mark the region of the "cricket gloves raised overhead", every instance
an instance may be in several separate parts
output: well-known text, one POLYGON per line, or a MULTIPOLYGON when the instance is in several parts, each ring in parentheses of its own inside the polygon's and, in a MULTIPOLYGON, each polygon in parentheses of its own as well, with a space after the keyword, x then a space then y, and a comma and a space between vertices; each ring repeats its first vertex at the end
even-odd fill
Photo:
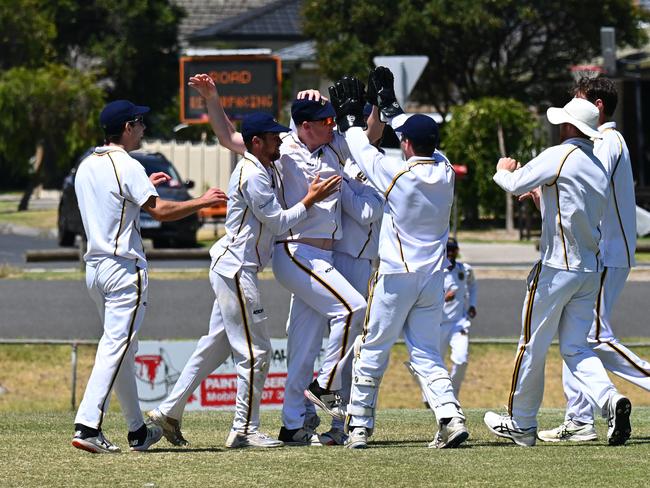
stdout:
POLYGON ((360 127, 365 129, 367 127, 363 112, 363 108, 365 104, 365 88, 362 82, 356 78, 345 76, 334 85, 329 87, 330 100, 336 112, 336 121, 338 128, 341 132, 345 132, 351 127, 360 127))

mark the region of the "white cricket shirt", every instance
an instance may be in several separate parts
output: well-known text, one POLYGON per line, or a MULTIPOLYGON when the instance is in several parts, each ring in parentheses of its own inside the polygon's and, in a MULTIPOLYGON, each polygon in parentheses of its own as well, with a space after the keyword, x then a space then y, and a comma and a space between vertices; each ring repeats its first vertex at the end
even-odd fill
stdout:
POLYGON ((136 265, 141 268, 146 268, 147 263, 140 233, 140 209, 151 196, 158 196, 156 189, 150 181, 142 165, 119 146, 103 146, 96 148, 94 152, 81 162, 75 176, 75 190, 87 239, 87 251, 84 256, 85 262, 93 266, 106 257, 117 257, 136 260, 136 265))
POLYGON ((352 156, 374 187, 383 194, 385 200, 384 213, 380 231, 379 254, 380 260, 379 273, 390 274, 420 271, 430 273, 447 266, 446 249, 449 227, 449 220, 453 197, 455 175, 451 165, 443 154, 436 151, 432 157, 413 157, 406 161, 386 156, 371 145, 362 129, 358 127, 352 127, 345 134, 352 156))
POLYGON ((210 253, 212 260, 211 270, 232 279, 241 267, 250 267, 260 271, 269 261, 276 236, 286 233, 288 229, 306 218, 309 214, 301 201, 287 210, 283 210, 278 201, 273 190, 273 180, 270 173, 255 156, 246 151, 236 166, 229 181, 227 210, 225 226, 226 234, 212 246, 210 253))
POLYGON ((353 160, 348 159, 345 165, 341 199, 342 207, 342 238, 335 241, 333 250, 344 253, 353 257, 372 260, 378 256, 379 234, 383 212, 384 200, 381 194, 372 186, 359 180, 366 178, 359 167, 353 160))
MULTIPOLYGON (((284 135, 282 144, 280 148, 281 157, 271 165, 275 172, 275 182, 278 187, 276 191, 280 202, 285 209, 290 208, 301 200, 307 193, 309 186, 318 173, 321 181, 336 175, 342 175, 345 162, 349 155, 345 140, 339 133, 335 131, 333 142, 319 147, 315 151, 311 151, 299 139, 296 132, 291 132, 284 135)), ((301 238, 313 238, 340 239, 342 234, 341 227, 341 210, 339 202, 341 189, 311 207, 307 218, 293 225, 281 238, 291 240, 301 238)))
POLYGON ((608 173, 610 180, 610 194, 606 210, 601 224, 602 238, 600 245, 604 266, 629 268, 635 266, 636 232, 636 206, 633 176, 629 152, 626 144, 621 134, 617 131, 615 122, 609 122, 598 127, 603 139, 596 139, 594 143, 594 154, 600 159, 608 173))
POLYGON ((553 268, 586 272, 601 272, 603 268, 598 245, 601 237, 600 222, 605 210, 609 193, 609 183, 607 173, 602 163, 593 153, 593 142, 583 138, 572 138, 559 145, 548 148, 521 168, 513 172, 498 170, 492 179, 503 189, 517 195, 530 191, 541 186, 542 233, 540 247, 542 263, 553 268))
POLYGON ((455 295, 454 299, 444 302, 443 309, 442 323, 449 322, 455 323, 465 317, 469 307, 476 307, 477 286, 473 271, 470 265, 457 261, 453 267, 447 267, 444 271, 444 292, 454 291, 455 295))

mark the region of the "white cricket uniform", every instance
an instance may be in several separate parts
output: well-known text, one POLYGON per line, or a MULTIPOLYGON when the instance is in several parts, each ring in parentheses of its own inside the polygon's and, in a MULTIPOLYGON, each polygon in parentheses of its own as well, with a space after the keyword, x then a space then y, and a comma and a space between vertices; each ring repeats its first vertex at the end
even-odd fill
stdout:
POLYGON ((542 401, 544 385, 544 368, 546 353, 556 332, 559 337, 560 351, 567 366, 583 386, 591 401, 601 408, 606 408, 610 397, 616 390, 610 381, 602 364, 587 342, 587 335, 593 321, 593 305, 597 295, 602 265, 598 244, 600 239, 599 225, 607 203, 609 184, 606 170, 593 152, 593 142, 582 138, 571 138, 561 144, 547 149, 520 169, 513 172, 498 170, 493 180, 506 191, 521 194, 541 186, 542 237, 540 241, 541 261, 534 266, 527 281, 527 292, 522 312, 522 329, 508 404, 509 413, 515 426, 524 429, 538 426, 536 416, 542 401))
POLYGON ((237 395, 233 430, 245 433, 253 432, 259 429, 259 409, 272 350, 265 322, 266 317, 259 295, 257 274, 270 259, 275 236, 304 220, 308 214, 304 205, 299 202, 287 210, 283 210, 273 193, 273 181, 270 173, 255 156, 246 152, 233 171, 229 182, 227 212, 225 227, 227 233, 211 247, 210 281, 215 293, 215 299, 210 319, 208 334, 200 338, 194 352, 188 361, 171 393, 159 406, 159 410, 166 415, 180 421, 187 400, 205 378, 225 360, 232 352, 237 371, 237 395))
MULTIPOLYGON (((342 385, 341 365, 352 346, 351 334, 362 321, 366 303, 362 295, 334 268, 332 251, 293 241, 300 238, 340 239, 342 235, 341 216, 341 190, 312 206, 307 219, 291 227, 284 235, 279 237, 273 252, 273 269, 276 279, 293 294, 288 327, 287 367, 288 371, 282 417, 284 428, 291 430, 301 428, 304 422, 304 391, 312 380, 313 362, 321 347, 313 337, 323 337, 324 332, 320 326, 323 315, 329 321, 330 334, 318 378, 320 387, 330 390, 340 390, 342 385), (311 344, 314 350, 305 351, 305 344, 311 344)), ((274 163, 278 197, 285 209, 304 197, 311 182, 318 173, 322 179, 342 174, 345 161, 349 154, 344 138, 336 132, 333 142, 311 151, 300 140, 294 131, 283 136, 280 159, 274 163)))
POLYGON ((407 161, 385 156, 370 144, 361 128, 352 127, 345 134, 354 159, 373 186, 384 195, 386 201, 380 233, 379 251, 380 265, 371 282, 365 325, 353 365, 353 377, 347 422, 349 426, 373 428, 378 388, 388 363, 391 347, 402 332, 411 358, 411 365, 416 372, 432 408, 438 419, 462 415, 440 352, 440 326, 443 302, 443 268, 448 265, 446 254, 450 212, 453 198, 454 172, 447 159, 438 150, 430 157, 412 157, 407 161))
POLYGON ((452 291, 456 294, 452 300, 444 302, 441 327, 440 350, 443 357, 447 347, 451 347, 451 355, 452 367, 450 373, 454 394, 458 397, 461 385, 467 368, 469 343, 469 330, 471 323, 467 311, 471 307, 476 307, 477 285, 472 268, 468 264, 457 261, 444 270, 444 293, 452 291))
POLYGON ((140 235, 140 209, 151 197, 158 195, 141 164, 119 146, 101 146, 79 164, 75 179, 75 190, 88 243, 84 259, 86 263, 86 285, 97 306, 103 325, 104 331, 98 345, 95 362, 74 422, 93 428, 101 429, 103 418, 108 410, 112 388, 116 392, 130 432, 142 428, 143 420, 138 399, 134 361, 137 350, 137 334, 144 318, 148 293, 147 263, 140 235))
MULTIPOLYGON (((378 255, 379 233, 383 212, 384 198, 371 185, 362 183, 359 179, 366 179, 358 166, 353 160, 348 159, 344 169, 345 173, 341 199, 342 207, 342 223, 343 237, 335 242, 333 256, 334 266, 360 294, 367 298, 369 281, 372 273, 373 263, 378 255)), ((346 403, 349 399, 352 371, 351 357, 347 357, 343 364, 341 396, 341 400, 346 403)), ((314 404, 307 399, 306 403, 307 417, 315 414, 314 404)), ((343 420, 332 419, 332 428, 343 429, 343 420)), ((360 325, 351 332, 351 341, 354 341, 361 331, 360 325)), ((318 353, 317 348, 313 347, 304 352, 318 353)), ((320 336, 316 335, 314 339, 320 344, 320 336)), ((327 330, 326 323, 323 323, 321 330, 327 330)))
MULTIPOLYGON (((610 181, 610 193, 606 209, 601 223, 602 237, 600 249, 605 269, 601 278, 599 293, 595 304, 594 319, 588 339, 606 369, 638 386, 650 391, 650 363, 637 355, 619 342, 614 334, 611 323, 611 315, 615 304, 623 288, 631 267, 635 266, 636 232, 636 208, 633 177, 630 158, 627 146, 622 136, 617 130, 615 122, 608 122, 598 128, 603 138, 594 142, 594 153, 602 162, 608 173, 610 181)), ((592 406, 582 391, 579 383, 564 365, 563 372, 563 380, 567 404, 566 418, 576 420, 583 423, 593 423, 594 418, 592 406)))

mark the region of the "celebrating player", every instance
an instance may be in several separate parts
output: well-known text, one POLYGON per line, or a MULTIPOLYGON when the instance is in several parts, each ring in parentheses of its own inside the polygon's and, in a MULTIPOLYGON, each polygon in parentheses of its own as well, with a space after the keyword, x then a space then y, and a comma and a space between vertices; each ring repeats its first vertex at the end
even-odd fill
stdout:
POLYGON ((275 237, 307 218, 308 210, 317 202, 337 191, 341 178, 335 175, 321 182, 318 175, 309 187, 305 196, 291 208, 283 210, 273 194, 274 176, 270 171, 271 162, 279 157, 280 133, 291 130, 275 121, 270 114, 254 113, 244 118, 241 135, 247 150, 231 175, 228 193, 229 197, 226 221, 226 234, 211 248, 210 280, 216 297, 211 315, 208 334, 202 337, 169 397, 156 409, 148 414, 153 422, 163 427, 166 438, 176 445, 186 444, 180 429, 182 413, 188 398, 206 377, 232 353, 237 369, 237 393, 234 423, 226 442, 228 448, 249 447, 273 448, 284 444, 259 431, 259 410, 264 384, 270 363, 271 345, 265 322, 266 316, 259 296, 257 274, 269 261, 275 237))
POLYGON ((147 263, 140 235, 140 208, 151 214, 156 220, 165 221, 181 219, 205 207, 213 206, 228 199, 221 190, 211 189, 199 198, 182 202, 161 200, 153 186, 170 180, 170 176, 163 173, 155 173, 148 177, 140 163, 127 153, 139 147, 145 130, 143 116, 149 111, 149 107, 137 106, 127 100, 117 100, 106 105, 100 114, 100 122, 105 134, 105 145, 96 148, 92 154, 82 161, 76 173, 75 188, 88 245, 84 259, 86 263, 86 282, 90 295, 96 303, 103 322, 104 332, 99 343, 93 368, 75 419, 75 431, 72 446, 94 453, 115 453, 121 450, 106 438, 101 430, 103 418, 108 410, 111 391, 115 389, 127 422, 129 449, 136 451, 146 450, 161 438, 162 430, 156 426, 145 426, 139 405, 135 375, 135 353, 137 349, 137 334, 144 318, 148 289, 147 263))
POLYGON ((586 341, 593 319, 593 307, 598 294, 602 265, 598 247, 601 233, 599 225, 606 208, 609 194, 609 176, 607 170, 593 152, 594 144, 589 138, 599 139, 603 136, 598 130, 599 110, 587 100, 574 98, 562 108, 548 108, 547 117, 551 124, 560 125, 561 144, 547 149, 523 167, 511 158, 500 158, 493 180, 506 191, 519 195, 534 191, 533 197, 541 200, 542 217, 541 260, 533 267, 527 282, 527 292, 522 313, 522 329, 506 416, 487 411, 484 420, 489 429, 498 436, 510 439, 519 446, 532 446, 536 443, 537 415, 543 396, 545 357, 554 335, 558 333, 561 353, 566 365, 592 403, 597 404, 609 421, 608 439, 610 444, 623 444, 630 435, 630 400, 618 393, 608 377, 602 363, 586 341))
POLYGON ((445 252, 453 194, 454 172, 446 158, 438 150, 438 126, 432 119, 417 113, 406 120, 394 94, 392 73, 382 66, 371 72, 368 99, 381 110, 382 119, 390 123, 401 136, 401 145, 406 161, 386 157, 371 144, 363 130, 363 108, 365 97, 363 84, 354 78, 344 78, 330 88, 330 95, 336 110, 338 128, 344 132, 352 155, 372 185, 382 192, 386 201, 380 234, 379 269, 371 281, 364 332, 356 345, 350 403, 347 408, 346 427, 349 434, 346 448, 366 448, 374 427, 377 394, 381 379, 387 366, 391 347, 402 332, 410 354, 411 366, 439 422, 439 430, 429 447, 444 448, 456 447, 469 437, 463 416, 439 351, 440 322, 443 302, 443 269, 447 264, 445 252))
MULTIPOLYGON (((607 370, 645 389, 650 391, 650 363, 639 357, 618 341, 613 331, 611 321, 613 308, 623 288, 631 267, 635 266, 636 230, 636 218, 634 184, 630 158, 627 146, 615 123, 608 120, 613 114, 617 104, 617 91, 613 82, 605 78, 582 78, 575 91, 575 96, 586 99, 595 104, 599 111, 598 129, 603 138, 594 140, 594 153, 601 161, 608 173, 610 182, 610 194, 601 224, 602 236, 600 247, 604 268, 595 305, 594 319, 588 338, 589 342, 607 370)), ((537 433, 540 440, 553 442, 562 441, 586 441, 596 439, 593 408, 579 383, 565 364, 563 370, 564 393, 567 399, 565 422, 557 428, 537 433)))

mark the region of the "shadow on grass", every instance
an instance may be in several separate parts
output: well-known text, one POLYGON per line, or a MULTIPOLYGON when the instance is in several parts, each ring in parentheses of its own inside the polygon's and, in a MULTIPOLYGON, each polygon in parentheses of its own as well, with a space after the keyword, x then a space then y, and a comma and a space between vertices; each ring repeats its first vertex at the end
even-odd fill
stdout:
POLYGON ((150 449, 145 452, 152 453, 195 453, 210 452, 215 453, 224 451, 224 449, 218 448, 159 448, 150 449))

